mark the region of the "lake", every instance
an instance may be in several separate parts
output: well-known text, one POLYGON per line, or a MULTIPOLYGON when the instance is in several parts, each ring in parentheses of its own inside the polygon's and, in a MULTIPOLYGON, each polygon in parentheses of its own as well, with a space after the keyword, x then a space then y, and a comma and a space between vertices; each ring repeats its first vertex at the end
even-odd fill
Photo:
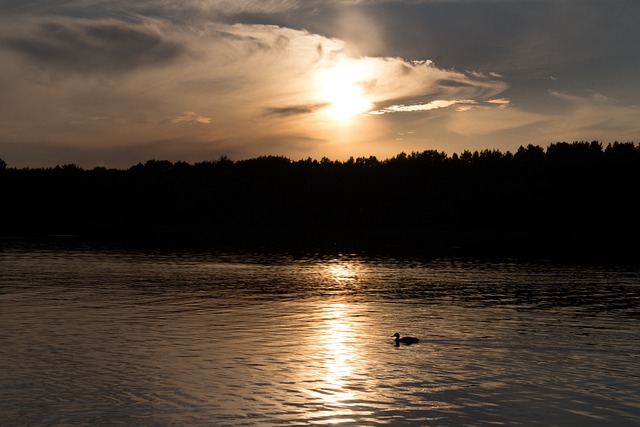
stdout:
POLYGON ((353 254, 309 255, 210 252, 151 252, 115 249, 59 249, 10 247, 0 250, 0 415, 2 426, 290 426, 323 425, 350 426, 568 426, 640 426, 640 269, 611 265, 570 265, 539 261, 396 258, 353 254), (396 332, 421 338, 418 344, 396 346, 391 335, 396 332))

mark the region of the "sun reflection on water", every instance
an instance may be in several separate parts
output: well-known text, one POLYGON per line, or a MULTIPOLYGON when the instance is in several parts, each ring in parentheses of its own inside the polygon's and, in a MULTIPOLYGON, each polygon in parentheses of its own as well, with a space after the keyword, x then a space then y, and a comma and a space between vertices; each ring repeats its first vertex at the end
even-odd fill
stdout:
POLYGON ((357 276, 357 269, 352 264, 348 263, 344 263, 340 264, 336 264, 327 266, 326 269, 327 275, 335 281, 341 283, 347 283, 351 282, 355 280, 357 276))
POLYGON ((323 385, 314 392, 314 396, 322 403, 323 410, 315 414, 325 423, 334 425, 353 422, 357 411, 354 405, 360 399, 359 392, 352 387, 354 377, 358 377, 358 364, 359 356, 357 351, 358 337, 362 336, 361 325, 357 322, 358 317, 356 307, 343 298, 366 276, 366 267, 357 260, 347 260, 339 258, 321 264, 316 272, 321 287, 335 297, 330 301, 323 301, 320 305, 320 330, 317 355, 319 362, 317 374, 323 385))
POLYGON ((323 284, 326 287, 333 285, 343 291, 358 286, 367 276, 367 268, 361 261, 355 260, 351 260, 335 259, 320 266, 319 274, 323 284))
POLYGON ((352 367, 349 362, 353 359, 352 348, 349 344, 350 337, 354 331, 348 321, 347 306, 341 303, 336 303, 328 306, 325 310, 325 325, 326 323, 325 345, 328 357, 326 361, 327 373, 327 379, 329 383, 341 386, 342 384, 341 379, 352 373, 352 367))
POLYGON ((337 424, 347 421, 349 416, 354 414, 349 407, 349 402, 355 400, 354 391, 347 389, 347 380, 354 375, 354 362, 356 355, 351 341, 355 330, 349 320, 350 316, 349 304, 341 303, 331 303, 323 309, 324 334, 322 335, 323 357, 323 379, 325 383, 325 391, 318 396, 332 413, 328 416, 332 421, 324 420, 333 424, 337 424))

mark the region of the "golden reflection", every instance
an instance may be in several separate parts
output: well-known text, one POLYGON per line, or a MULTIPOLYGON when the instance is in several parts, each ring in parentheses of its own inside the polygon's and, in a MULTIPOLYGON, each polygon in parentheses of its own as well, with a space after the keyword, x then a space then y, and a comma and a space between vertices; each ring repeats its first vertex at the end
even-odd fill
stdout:
POLYGON ((356 279, 357 275, 356 269, 352 265, 347 263, 348 264, 343 264, 331 265, 326 268, 327 274, 335 281, 341 283, 348 283, 352 282, 356 279))
POLYGON ((326 333, 322 335, 323 341, 324 377, 326 392, 318 395, 331 409, 333 419, 328 422, 339 423, 347 421, 346 417, 354 412, 347 405, 357 397, 347 387, 346 381, 353 376, 354 367, 353 363, 356 359, 355 351, 350 341, 354 334, 354 329, 349 319, 351 314, 348 305, 343 303, 331 303, 324 308, 323 319, 326 333))
POLYGON ((339 303, 335 303, 328 306, 325 310, 325 323, 327 331, 325 344, 328 356, 327 365, 328 382, 335 385, 342 385, 341 379, 351 373, 351 368, 349 361, 352 355, 352 347, 348 345, 349 340, 353 332, 352 328, 348 320, 348 316, 346 304, 339 303))
POLYGON ((361 368, 364 363, 361 344, 366 333, 363 328, 358 304, 352 304, 346 299, 353 288, 359 286, 368 273, 368 269, 362 260, 341 256, 314 266, 312 274, 316 283, 323 291, 323 298, 318 306, 317 328, 318 332, 314 359, 317 363, 305 373, 318 379, 321 385, 308 392, 322 404, 323 409, 314 414, 323 420, 323 424, 332 424, 353 423, 362 410, 358 403, 363 401, 362 375, 361 368))
POLYGON ((353 261, 334 260, 322 267, 321 274, 326 281, 345 286, 350 285, 354 285, 362 279, 366 274, 366 267, 361 262, 353 260, 353 261))

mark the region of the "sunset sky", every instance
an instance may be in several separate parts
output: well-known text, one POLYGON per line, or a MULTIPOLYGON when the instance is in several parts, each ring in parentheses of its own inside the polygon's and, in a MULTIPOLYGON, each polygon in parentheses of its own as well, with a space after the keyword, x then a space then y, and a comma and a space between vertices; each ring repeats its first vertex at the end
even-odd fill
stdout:
POLYGON ((265 155, 283 155, 293 159, 328 157, 334 159, 374 155, 382 159, 399 153, 435 149, 451 154, 465 150, 496 149, 513 152, 521 145, 584 140, 640 142, 640 0, 182 0, 5 0, 0 3, 0 155, 11 167, 34 167, 73 163, 83 166, 127 167, 151 159, 194 162, 227 156, 234 160, 265 155))

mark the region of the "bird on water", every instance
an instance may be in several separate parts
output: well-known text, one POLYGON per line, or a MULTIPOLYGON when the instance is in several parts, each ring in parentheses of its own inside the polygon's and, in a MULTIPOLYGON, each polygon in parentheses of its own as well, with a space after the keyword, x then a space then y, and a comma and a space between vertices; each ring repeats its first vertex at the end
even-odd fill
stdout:
POLYGON ((419 339, 414 337, 407 336, 400 338, 400 334, 396 332, 393 336, 394 338, 395 336, 395 341, 396 345, 401 344, 399 343, 407 344, 411 344, 419 342, 419 339))

